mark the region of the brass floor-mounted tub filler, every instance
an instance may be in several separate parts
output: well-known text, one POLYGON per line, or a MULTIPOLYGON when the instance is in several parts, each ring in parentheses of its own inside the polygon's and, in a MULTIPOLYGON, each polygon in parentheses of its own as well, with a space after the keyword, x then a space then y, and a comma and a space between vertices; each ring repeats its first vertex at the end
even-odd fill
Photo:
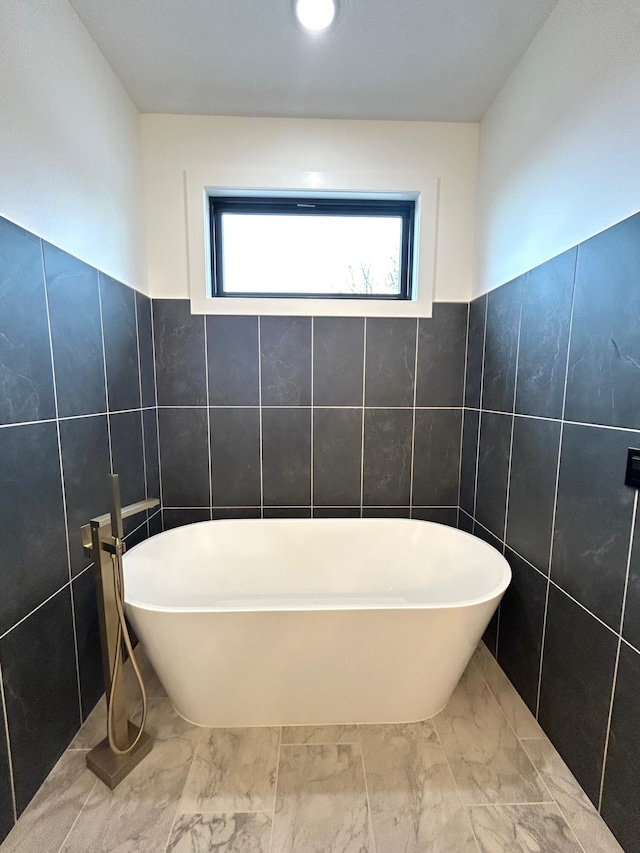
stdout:
POLYGON ((112 497, 110 513, 94 518, 81 528, 84 553, 93 560, 96 577, 99 619, 107 709, 107 737, 89 752, 86 759, 87 766, 111 789, 116 787, 152 749, 153 741, 144 730, 147 706, 144 684, 135 656, 124 616, 124 587, 122 558, 125 548, 123 529, 123 519, 160 505, 158 499, 148 499, 121 508, 119 479, 117 474, 109 474, 112 497), (128 719, 125 693, 122 679, 123 645, 128 652, 141 692, 143 711, 139 727, 128 719))

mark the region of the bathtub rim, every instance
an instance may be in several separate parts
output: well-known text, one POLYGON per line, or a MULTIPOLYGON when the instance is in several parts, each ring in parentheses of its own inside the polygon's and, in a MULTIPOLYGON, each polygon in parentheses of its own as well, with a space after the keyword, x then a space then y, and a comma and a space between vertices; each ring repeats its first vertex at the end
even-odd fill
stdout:
POLYGON ((318 603, 313 605, 261 606, 257 605, 217 607, 212 605, 204 606, 173 606, 153 604, 129 597, 126 588, 126 556, 136 550, 145 546, 151 539, 155 540, 187 527, 209 525, 219 522, 230 525, 253 523, 272 524, 282 522, 297 524, 309 523, 318 524, 333 522, 353 523, 362 519, 325 518, 319 519, 277 518, 275 519, 209 519, 163 531, 139 543, 126 551, 124 561, 125 583, 125 605, 143 610, 160 613, 213 613, 217 614, 248 613, 295 613, 319 611, 330 612, 378 611, 413 610, 443 610, 467 608, 487 603, 495 599, 500 600, 511 583, 512 577, 511 567, 503 554, 491 545, 473 534, 441 523, 416 519, 378 518, 365 520, 383 524, 390 522, 413 523, 449 529, 464 537, 472 539, 477 546, 489 549, 502 560, 503 577, 491 592, 479 597, 457 601, 432 603, 375 605, 353 604, 342 607, 318 603))

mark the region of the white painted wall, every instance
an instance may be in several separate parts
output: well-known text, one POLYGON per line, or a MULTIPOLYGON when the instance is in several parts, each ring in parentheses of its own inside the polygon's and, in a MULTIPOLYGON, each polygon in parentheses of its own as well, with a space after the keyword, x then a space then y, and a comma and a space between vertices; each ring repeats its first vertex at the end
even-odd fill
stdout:
POLYGON ((185 212, 187 199, 185 175, 241 171, 307 172, 388 174, 394 171, 430 173, 440 178, 435 287, 436 301, 467 301, 471 295, 475 192, 478 136, 478 124, 210 117, 204 116, 142 115, 143 180, 149 291, 154 297, 185 298, 189 296, 189 260, 185 212))
POLYGON ((640 3, 636 0, 560 0, 481 123, 476 233, 476 271, 474 295, 481 294, 509 280, 640 210, 640 3))
POLYGON ((0 0, 0 214, 116 278, 140 289, 145 286, 140 172, 139 114, 126 92, 66 0, 0 0))

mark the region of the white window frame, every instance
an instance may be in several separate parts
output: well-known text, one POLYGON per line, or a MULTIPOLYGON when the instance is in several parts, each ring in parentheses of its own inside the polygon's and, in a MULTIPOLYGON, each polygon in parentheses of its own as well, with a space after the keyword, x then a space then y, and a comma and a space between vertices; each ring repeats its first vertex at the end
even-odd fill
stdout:
POLYGON ((435 270, 439 189, 439 178, 429 173, 419 173, 400 170, 373 172, 328 172, 267 169, 218 168, 184 172, 186 214, 187 266, 192 314, 316 316, 430 317, 432 312, 435 270), (416 203, 414 244, 412 300, 280 298, 259 297, 219 298, 211 296, 209 197, 229 195, 240 196, 269 195, 318 196, 327 194, 335 199, 366 195, 377 198, 413 199, 416 203))

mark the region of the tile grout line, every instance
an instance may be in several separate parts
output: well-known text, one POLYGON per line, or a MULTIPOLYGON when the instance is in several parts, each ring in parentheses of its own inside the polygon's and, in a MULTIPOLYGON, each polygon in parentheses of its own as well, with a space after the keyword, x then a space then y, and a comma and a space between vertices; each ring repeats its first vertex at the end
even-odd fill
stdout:
POLYGON ((466 379, 468 363, 469 335, 470 309, 470 303, 467 303, 467 310, 465 340, 465 351, 463 372, 462 377, 463 381, 462 392, 462 415, 459 456, 458 483, 457 512, 457 517, 456 526, 459 530, 460 524, 461 494, 462 461, 463 453, 463 448, 464 430, 466 407, 466 379))
POLYGON ((208 350, 208 336, 206 318, 206 314, 203 318, 204 352, 205 380, 205 395, 207 406, 207 446, 208 468, 209 504, 209 521, 213 518, 212 508, 213 504, 213 483, 212 458, 211 447, 212 443, 211 420, 210 395, 209 387, 208 350))
POLYGON ((429 721, 431 725, 445 760, 450 776, 454 783, 457 794, 458 801, 472 834, 478 853, 480 853, 480 848, 474 828, 468 813, 468 809, 464 801, 458 780, 453 772, 450 760, 435 722, 435 717, 431 717, 429 721))
POLYGON ((606 772, 606 768, 616 687, 618 674, 622 635, 623 630, 630 571, 638 509, 638 492, 636 488, 634 498, 632 519, 628 549, 625 582, 622 601, 620 623, 613 677, 605 740, 601 778, 597 808, 600 813, 602 805, 606 772))
POLYGON ((361 436, 360 480, 360 518, 363 518, 364 502, 364 467, 365 445, 365 417, 366 385, 366 363, 367 341, 367 318, 363 317, 363 357, 362 380, 362 413, 361 436))
POLYGON ((106 359, 106 352, 104 330, 104 324, 102 298, 102 291, 100 273, 98 273, 98 289, 99 309, 101 332, 101 336, 103 359, 103 363, 105 387, 106 418, 108 437, 108 443, 110 466, 111 473, 113 473, 113 460, 110 415, 109 386, 108 381, 106 359))
MULTIPOLYGON (((508 519, 513 457, 513 447, 515 427, 515 415, 517 388, 517 382, 519 362, 521 329, 523 294, 524 280, 520 285, 520 300, 515 364, 514 371, 514 383, 512 401, 510 440, 508 463, 508 474, 506 487, 505 506, 505 513, 503 529, 502 554, 505 555, 506 549, 508 519)), ((495 658, 497 662, 499 653, 500 635, 501 607, 499 603, 497 610, 495 658)))
MULTIPOLYGON (((364 755, 364 750, 362 740, 360 724, 356 724, 359 738, 358 742, 362 766, 364 787, 368 814, 368 825, 372 848, 372 853, 376 853, 377 849, 377 845, 376 840, 373 823, 373 816, 371 806, 371 801, 364 755)), ((355 743, 350 745, 355 745, 355 743)))
POLYGON ((311 316, 311 330, 310 353, 311 357, 310 364, 311 405, 310 412, 310 510, 311 518, 313 518, 314 502, 314 429, 315 422, 314 415, 314 334, 315 318, 311 316))
POLYGON ((551 584, 551 573, 554 545, 561 465, 561 461, 566 409, 571 344, 574 310, 577 267, 579 250, 578 248, 574 264, 570 314, 567 345, 561 414, 557 464, 551 532, 550 549, 547 569, 547 579, 541 641, 541 645, 535 715, 539 720, 544 656, 549 599, 551 584))
POLYGON ((260 518, 264 520, 264 470, 263 459, 264 455, 263 440, 263 416, 262 393, 262 354, 261 333, 262 317, 257 315, 257 337, 258 351, 257 355, 258 365, 258 398, 259 420, 260 467, 260 518))
POLYGON ((167 836, 167 840, 163 849, 164 853, 167 851, 180 810, 186 786, 204 736, 205 727, 200 727, 200 731, 198 737, 197 742, 194 747, 192 759, 184 778, 184 782, 175 806, 175 812, 167 836))
POLYGON ((83 802, 69 830, 63 839, 62 843, 58 849, 58 853, 62 853, 62 852, 78 821, 94 791, 99 782, 97 778, 94 783, 83 802))
POLYGON ((477 502, 478 480, 480 452, 481 425, 482 419, 482 408, 484 388, 484 374, 487 324, 489 295, 487 294, 485 301, 482 354, 481 366, 479 412, 476 442, 476 459, 474 483, 473 511, 472 516, 475 525, 477 510, 477 502))
MULTIPOLYGON (((40 239, 40 252, 49 343, 49 349, 51 366, 58 453, 58 457, 65 532, 65 541, 67 557, 68 580, 70 597, 77 689, 79 716, 80 724, 84 719, 83 710, 76 622, 76 616, 71 559, 68 512, 60 430, 58 395, 50 313, 43 241, 40 239)), ((99 281, 96 274, 96 279, 99 287, 99 281)))
MULTIPOLYGON (((137 296, 134 292, 134 308, 136 328, 137 353, 139 381, 138 385, 139 389, 140 413, 140 423, 142 442, 142 455, 144 478, 144 493, 146 498, 149 499, 147 472, 146 447, 144 424, 144 417, 142 411, 143 398, 142 391, 142 376, 139 327, 138 304, 137 296)), ((147 509, 145 513, 147 529, 147 539, 149 535, 149 512, 147 509)), ((137 529, 142 525, 139 525, 137 529)))
POLYGON ((14 826, 18 819, 14 777, 13 762, 7 711, 4 684, 4 675, 1 660, 0 663, 0 701, 2 706, 3 718, 7 752, 9 775, 12 803, 12 809, 14 821, 14 826))
POLYGON ((156 358, 155 323, 154 302, 150 298, 151 328, 152 342, 153 364, 154 388, 155 394, 156 408, 156 432, 158 459, 159 499, 160 501, 161 527, 164 531, 164 507, 162 477, 161 452, 160 438, 159 415, 157 381, 156 358))
POLYGON ((280 764, 281 760, 282 736, 283 727, 279 726, 279 736, 276 763, 276 769, 274 782, 273 805, 271 812, 272 817, 270 837, 269 840, 269 853, 272 853, 273 849, 273 842, 275 823, 275 817, 280 764))
POLYGON ((413 514, 414 473, 415 463, 415 446, 416 424, 417 377, 418 371, 419 326, 419 318, 416 318, 415 336, 416 334, 415 347, 414 364, 413 387, 412 422, 411 447, 410 474, 409 507, 409 512, 411 518, 413 514))

